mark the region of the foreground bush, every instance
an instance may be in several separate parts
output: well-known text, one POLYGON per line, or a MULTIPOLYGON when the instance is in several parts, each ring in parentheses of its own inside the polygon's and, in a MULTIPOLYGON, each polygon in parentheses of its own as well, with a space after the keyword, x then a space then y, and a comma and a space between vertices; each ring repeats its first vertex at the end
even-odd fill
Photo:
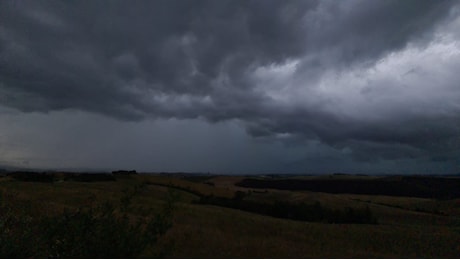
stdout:
POLYGON ((110 203, 106 203, 84 209, 69 211, 53 216, 36 216, 26 203, 2 196, 0 203, 0 258, 7 258, 133 258, 138 257, 149 247, 155 244, 158 238, 171 227, 172 202, 168 201, 161 213, 151 217, 130 216, 126 211, 120 211, 110 203))

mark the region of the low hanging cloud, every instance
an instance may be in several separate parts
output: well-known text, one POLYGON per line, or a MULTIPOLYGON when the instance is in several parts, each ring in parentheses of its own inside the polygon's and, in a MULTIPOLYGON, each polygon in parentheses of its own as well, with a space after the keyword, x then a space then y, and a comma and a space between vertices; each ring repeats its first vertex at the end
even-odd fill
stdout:
POLYGON ((349 149, 354 159, 361 161, 394 160, 401 158, 426 158, 430 160, 456 160, 460 150, 460 47, 460 8, 458 2, 445 0, 369 1, 175 1, 0 1, 0 104, 26 112, 44 112, 73 109, 101 114, 121 120, 135 121, 153 118, 204 119, 210 122, 239 120, 253 137, 300 142, 315 140, 339 150, 349 149))

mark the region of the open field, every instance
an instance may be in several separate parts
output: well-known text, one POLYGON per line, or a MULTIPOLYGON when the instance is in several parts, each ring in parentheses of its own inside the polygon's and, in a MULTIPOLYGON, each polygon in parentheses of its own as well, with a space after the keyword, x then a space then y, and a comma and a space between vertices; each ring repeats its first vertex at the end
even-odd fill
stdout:
MULTIPOLYGON (((317 191, 298 188, 292 190, 276 187, 258 187, 240 184, 246 182, 245 177, 237 176, 150 175, 144 174, 116 175, 107 178, 100 176, 93 180, 84 176, 70 178, 68 174, 54 174, 29 180, 11 175, 0 178, 0 188, 2 195, 2 203, 14 207, 15 203, 27 203, 30 211, 36 212, 36 216, 52 216, 61 214, 65 209, 79 209, 107 201, 119 206, 128 192, 133 190, 128 211, 131 218, 154 216, 154 212, 160 212, 166 200, 174 193, 174 209, 171 217, 172 225, 156 243, 150 245, 139 253, 138 257, 201 258, 337 258, 460 258, 460 199, 456 192, 458 179, 441 179, 453 190, 440 192, 443 198, 424 196, 399 196, 384 194, 360 194, 317 191), (322 213, 310 221, 302 221, 318 212, 322 213), (291 213, 282 214, 275 210, 291 213), (375 218, 376 223, 372 222, 370 217, 375 218)), ((377 177, 354 176, 335 178, 325 177, 305 177, 301 180, 332 181, 346 186, 349 179, 353 184, 358 180, 371 181, 377 177)), ((258 178, 265 181, 279 181, 287 178, 258 178)), ((428 191, 417 178, 418 189, 428 191)), ((290 183, 294 178, 288 178, 290 183)))

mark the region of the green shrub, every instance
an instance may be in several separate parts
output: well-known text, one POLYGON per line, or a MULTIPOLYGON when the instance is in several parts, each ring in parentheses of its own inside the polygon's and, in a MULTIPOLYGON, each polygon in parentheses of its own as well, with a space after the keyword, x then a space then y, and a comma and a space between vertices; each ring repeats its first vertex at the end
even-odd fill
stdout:
POLYGON ((125 211, 121 211, 109 202, 76 210, 69 210, 54 216, 44 216, 36 215, 31 210, 14 200, 9 200, 4 196, 0 196, 0 258, 7 258, 130 258, 139 257, 147 247, 154 245, 158 238, 166 232, 172 225, 172 220, 173 201, 168 200, 162 212, 154 216, 146 217, 133 216, 125 211))

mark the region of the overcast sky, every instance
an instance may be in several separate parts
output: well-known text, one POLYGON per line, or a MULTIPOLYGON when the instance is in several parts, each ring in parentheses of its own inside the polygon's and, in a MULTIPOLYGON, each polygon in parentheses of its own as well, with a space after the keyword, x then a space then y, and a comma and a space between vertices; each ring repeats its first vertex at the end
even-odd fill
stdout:
POLYGON ((231 173, 320 173, 343 172, 372 173, 460 173, 460 1, 391 0, 251 1, 244 0, 138 1, 0 1, 0 165, 52 169, 135 169, 139 171, 173 171, 231 173))

